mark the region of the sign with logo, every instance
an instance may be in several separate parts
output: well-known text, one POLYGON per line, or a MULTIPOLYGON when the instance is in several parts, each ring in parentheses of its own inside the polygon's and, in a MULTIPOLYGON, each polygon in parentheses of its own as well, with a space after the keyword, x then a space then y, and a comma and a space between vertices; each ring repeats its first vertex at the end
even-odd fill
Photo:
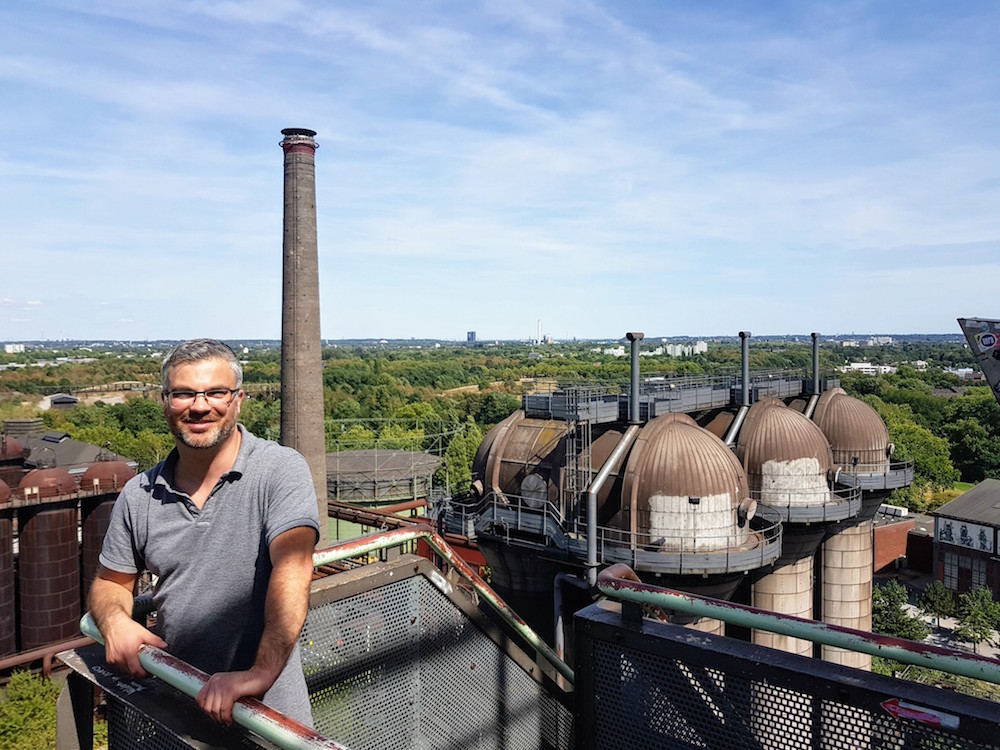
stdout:
POLYGON ((935 538, 940 543, 949 544, 986 553, 993 553, 995 548, 995 529, 991 527, 960 520, 937 517, 935 521, 935 538))
POLYGON ((984 351, 995 348, 997 343, 998 338, 996 334, 990 332, 978 334, 976 338, 981 352, 984 351))

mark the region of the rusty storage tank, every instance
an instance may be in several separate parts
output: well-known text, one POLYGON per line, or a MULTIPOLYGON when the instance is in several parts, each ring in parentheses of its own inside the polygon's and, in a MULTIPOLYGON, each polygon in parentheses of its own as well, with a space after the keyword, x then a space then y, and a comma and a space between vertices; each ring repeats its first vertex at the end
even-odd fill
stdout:
POLYGON ((481 457, 481 478, 485 494, 492 492, 508 497, 517 496, 532 507, 540 507, 546 500, 558 507, 560 490, 560 469, 565 457, 567 430, 566 421, 525 417, 523 411, 517 411, 497 425, 487 436, 484 443, 493 435, 484 457, 481 457))
POLYGON ((0 657, 16 652, 15 591, 14 576, 13 545, 13 513, 11 501, 12 493, 6 482, 0 479, 0 657))
POLYGON ((24 464, 28 454, 19 441, 12 437, 5 434, 0 434, 0 479, 10 488, 18 487, 25 472, 24 464))
MULTIPOLYGON (((565 421, 529 418, 519 409, 491 429, 484 438, 474 459, 472 470, 474 491, 505 505, 519 505, 538 510, 547 502, 565 516, 578 509, 562 507, 569 501, 564 491, 569 432, 565 421)), ((498 536, 481 532, 477 539, 479 547, 491 571, 491 585, 545 637, 552 633, 552 588, 555 574, 577 569, 580 563, 554 560, 549 549, 509 545, 498 536)), ((594 425, 589 461, 591 467, 600 467, 612 453, 623 433, 621 425, 594 425)), ((609 518, 617 511, 621 479, 614 472, 598 494, 599 519, 609 518)), ((586 480, 582 479, 581 491, 586 489, 586 480)))
MULTIPOLYGON (((827 438, 815 423, 777 399, 767 399, 754 404, 749 411, 739 435, 736 454, 746 469, 751 496, 763 506, 772 508, 781 514, 783 524, 782 553, 772 568, 758 572, 751 585, 751 605, 762 609, 809 619, 813 618, 814 578, 814 555, 830 523, 850 512, 851 508, 841 509, 842 500, 829 489, 834 476, 832 453, 827 438)), ((752 636, 754 643, 802 655, 812 655, 813 646, 811 641, 754 629, 752 636)))
POLYGON ((115 500, 127 481, 133 477, 135 473, 132 468, 122 461, 99 461, 87 468, 80 480, 81 499, 80 497, 82 533, 82 585, 84 609, 91 584, 98 572, 100 550, 109 525, 110 517, 115 500))
MULTIPOLYGON (((622 510, 611 523, 626 532, 638 548, 668 553, 696 553, 702 556, 717 554, 721 562, 730 552, 752 545, 748 518, 753 512, 746 474, 731 450, 715 435, 700 427, 686 414, 674 413, 655 418, 644 426, 629 455, 622 481, 622 510)), ((744 573, 726 571, 723 565, 719 573, 703 575, 665 575, 656 579, 663 585, 724 599, 731 597, 744 573)), ((722 623, 712 620, 704 620, 695 625, 698 629, 722 633, 722 623)))
MULTIPOLYGON (((856 517, 839 523, 830 532, 821 547, 822 603, 821 619, 826 623, 870 631, 872 623, 873 533, 873 517, 884 495, 864 492, 861 511, 856 517)), ((824 392, 817 403, 813 418, 831 441, 834 463, 843 471, 876 474, 888 472, 892 448, 885 424, 874 409, 837 387, 824 392)), ((824 660, 865 670, 871 669, 871 656, 823 645, 822 654, 824 660)))
POLYGON ((21 650, 28 650, 76 636, 81 614, 77 495, 75 481, 63 468, 53 467, 33 470, 22 479, 19 490, 27 502, 39 502, 18 509, 21 650))

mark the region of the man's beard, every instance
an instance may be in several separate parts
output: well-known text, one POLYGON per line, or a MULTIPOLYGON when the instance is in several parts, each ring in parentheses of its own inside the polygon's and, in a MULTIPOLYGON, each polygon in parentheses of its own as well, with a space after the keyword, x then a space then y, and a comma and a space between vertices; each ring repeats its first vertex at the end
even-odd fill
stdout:
POLYGON ((238 413, 234 410, 222 419, 214 423, 217 427, 215 433, 191 433, 183 430, 183 422, 177 421, 170 425, 171 431, 175 438, 188 447, 194 449, 206 450, 214 448, 223 443, 232 435, 236 428, 238 413))

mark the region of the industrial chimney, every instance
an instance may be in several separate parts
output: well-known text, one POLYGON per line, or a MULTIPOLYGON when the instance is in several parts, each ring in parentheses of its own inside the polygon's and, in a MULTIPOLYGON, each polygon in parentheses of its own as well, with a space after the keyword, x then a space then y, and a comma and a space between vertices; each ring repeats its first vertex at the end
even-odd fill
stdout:
POLYGON ((281 443, 296 449, 305 456, 312 474, 320 522, 320 547, 328 540, 328 519, 322 374, 315 188, 315 131, 299 128, 283 129, 284 175, 283 265, 282 343, 281 350, 281 443))

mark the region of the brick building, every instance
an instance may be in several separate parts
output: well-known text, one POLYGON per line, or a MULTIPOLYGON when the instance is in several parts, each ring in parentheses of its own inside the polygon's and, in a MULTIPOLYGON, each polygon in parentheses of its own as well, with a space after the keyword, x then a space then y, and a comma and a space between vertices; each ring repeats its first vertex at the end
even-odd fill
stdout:
POLYGON ((977 586, 987 587, 995 599, 1000 597, 1000 560, 997 556, 997 537, 1000 530, 1000 480, 986 479, 959 497, 935 511, 934 560, 935 575, 952 591, 963 593, 977 586))

